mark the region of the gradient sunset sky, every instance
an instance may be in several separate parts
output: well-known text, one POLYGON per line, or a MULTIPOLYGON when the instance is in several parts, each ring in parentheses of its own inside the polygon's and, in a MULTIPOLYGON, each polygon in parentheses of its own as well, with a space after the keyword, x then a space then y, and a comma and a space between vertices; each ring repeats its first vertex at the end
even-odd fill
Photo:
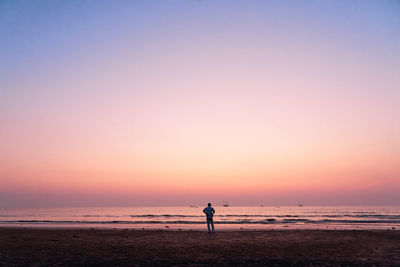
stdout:
POLYGON ((22 1, 2 0, 0 4, 0 207, 94 206, 127 205, 199 205, 211 201, 217 205, 228 199, 232 205, 295 205, 299 202, 309 205, 400 205, 400 1, 169 1, 22 1))

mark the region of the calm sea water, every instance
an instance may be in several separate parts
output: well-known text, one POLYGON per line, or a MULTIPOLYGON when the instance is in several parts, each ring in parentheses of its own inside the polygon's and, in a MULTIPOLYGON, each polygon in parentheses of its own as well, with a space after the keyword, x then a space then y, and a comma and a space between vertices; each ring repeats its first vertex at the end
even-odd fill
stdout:
MULTIPOLYGON (((205 217, 201 210, 205 207, 113 207, 97 208, 65 208, 0 210, 0 226, 25 227, 61 227, 68 228, 72 227, 97 228, 176 229, 205 229, 205 217)), ((217 229, 394 229, 400 230, 400 206, 360 207, 250 207, 221 207, 215 206, 216 212, 214 220, 217 229)))

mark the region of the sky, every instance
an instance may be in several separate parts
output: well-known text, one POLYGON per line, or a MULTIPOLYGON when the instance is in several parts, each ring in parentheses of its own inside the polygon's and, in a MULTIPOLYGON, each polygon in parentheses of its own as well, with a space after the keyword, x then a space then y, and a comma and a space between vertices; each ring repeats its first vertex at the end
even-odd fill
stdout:
POLYGON ((189 1, 185 0, 149 1, 23 1, 1 0, 0 5, 0 208, 64 206, 134 206, 197 205, 211 201, 219 206, 226 199, 233 205, 328 205, 400 205, 400 43, 400 1, 189 1))

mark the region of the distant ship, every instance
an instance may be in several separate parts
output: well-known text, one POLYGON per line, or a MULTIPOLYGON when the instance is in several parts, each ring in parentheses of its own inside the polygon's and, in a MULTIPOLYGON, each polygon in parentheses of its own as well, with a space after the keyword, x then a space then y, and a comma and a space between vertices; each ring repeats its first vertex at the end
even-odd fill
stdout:
POLYGON ((296 206, 301 207, 305 206, 301 203, 300 203, 296 206))
POLYGON ((227 201, 223 201, 223 207, 229 207, 229 202, 227 201))

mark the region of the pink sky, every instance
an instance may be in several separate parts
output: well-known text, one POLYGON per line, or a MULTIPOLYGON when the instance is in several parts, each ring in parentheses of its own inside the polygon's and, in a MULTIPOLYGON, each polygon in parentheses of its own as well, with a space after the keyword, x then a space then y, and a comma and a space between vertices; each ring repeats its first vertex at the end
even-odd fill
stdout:
POLYGON ((0 91, 0 207, 28 206, 109 205, 186 205, 228 199, 233 205, 294 205, 301 201, 311 205, 364 205, 400 204, 400 59, 399 16, 392 12, 391 2, 340 5, 319 3, 311 7, 298 7, 285 4, 253 3, 241 8, 236 2, 230 6, 188 1, 173 6, 155 5, 125 6, 121 3, 111 7, 100 5, 93 10, 88 6, 49 7, 53 11, 37 6, 28 9, 8 4, 4 18, 10 38, 2 50, 5 60, 0 66, 6 70, 0 91), (25 14, 15 18, 13 12, 25 14))

